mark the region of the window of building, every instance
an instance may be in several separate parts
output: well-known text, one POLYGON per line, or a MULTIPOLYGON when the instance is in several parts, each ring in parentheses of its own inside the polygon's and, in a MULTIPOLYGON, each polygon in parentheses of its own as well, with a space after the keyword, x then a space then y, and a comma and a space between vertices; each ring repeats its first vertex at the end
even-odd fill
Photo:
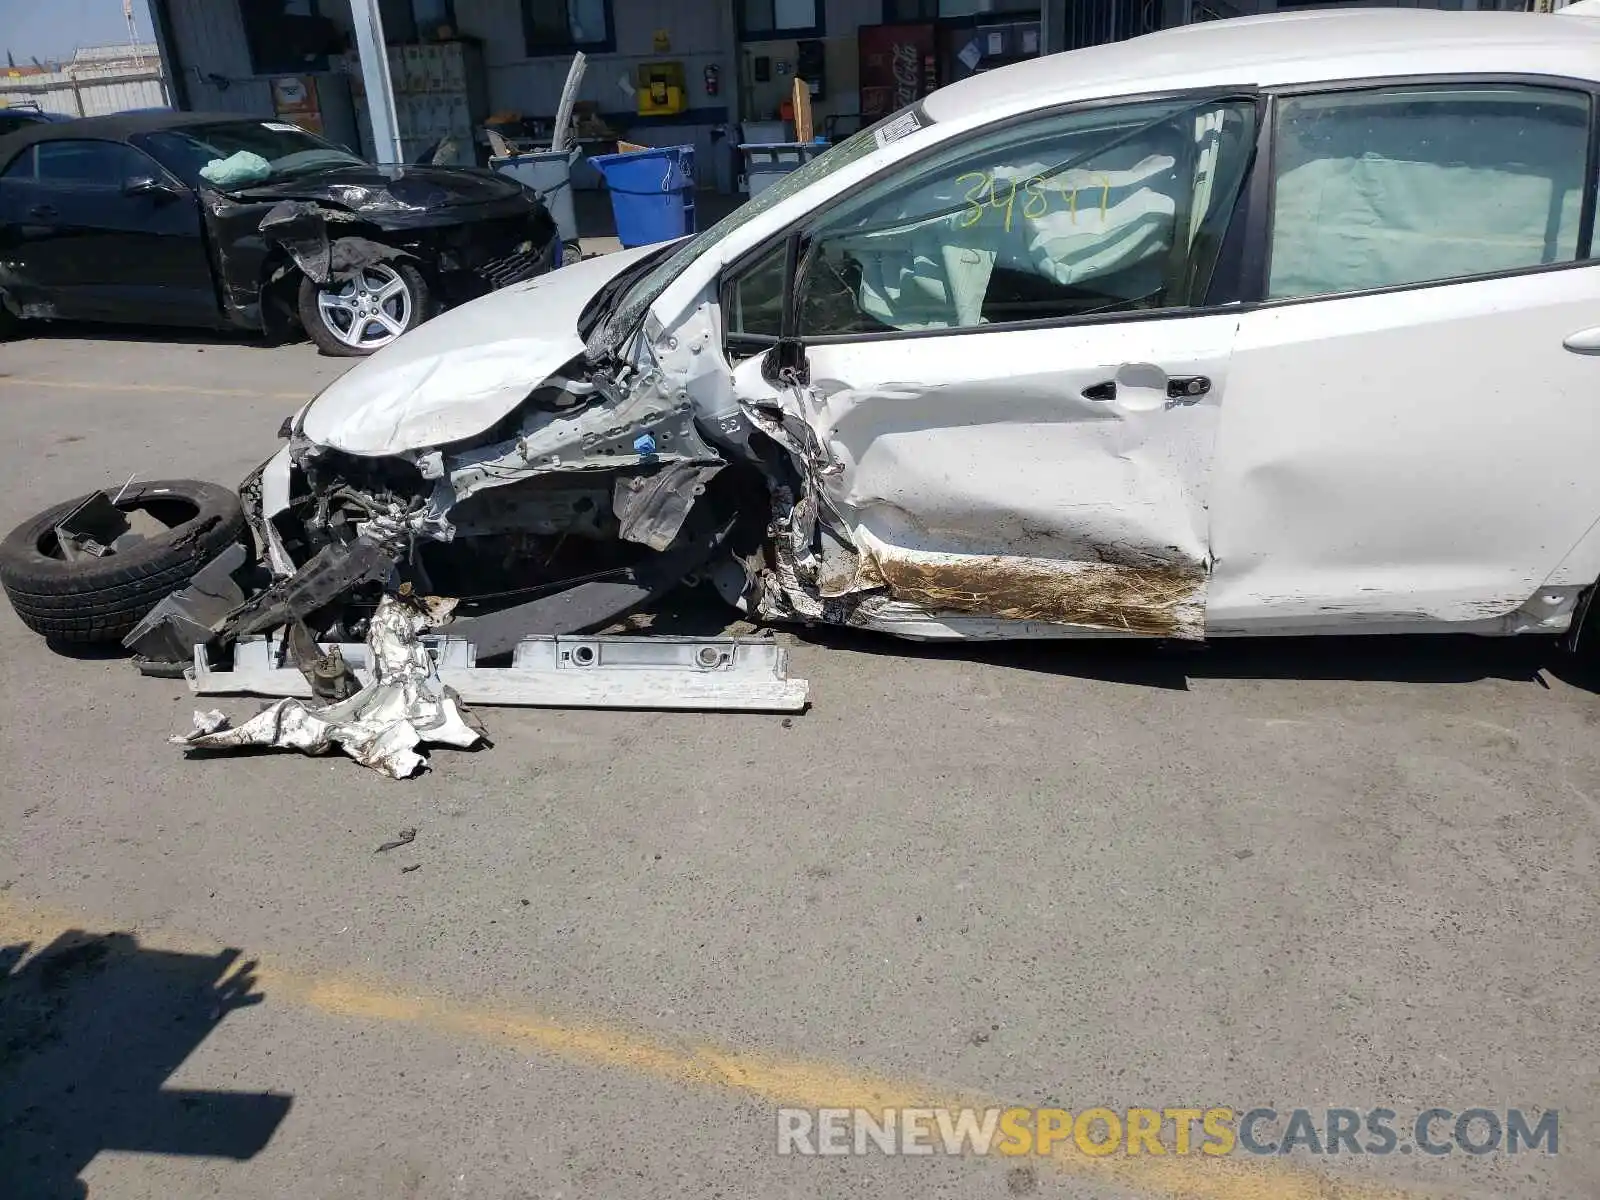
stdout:
POLYGON ((1004 14, 1012 18, 1038 12, 1039 5, 1027 0, 938 0, 884 0, 884 19, 886 23, 929 20, 996 14, 1004 14))
MULTIPOLYGON (((403 45, 436 38, 442 28, 454 31, 456 27, 454 0, 378 0, 385 41, 390 45, 403 45)), ((309 8, 318 0, 297 0, 300 5, 309 8)))
POLYGON ((332 20, 320 14, 318 0, 238 0, 238 7, 253 74, 282 74, 327 71, 330 57, 341 49, 343 36, 332 20))
POLYGON ((522 12, 527 54, 532 57, 570 53, 576 50, 603 52, 615 49, 611 0, 522 0, 522 12))
POLYGON ((421 35, 425 37, 435 37, 441 28, 456 29, 455 0, 411 0, 411 6, 415 22, 421 35))
POLYGON ((378 0, 385 42, 390 45, 401 45, 418 41, 419 35, 415 12, 410 0, 378 0))
POLYGON ((1389 89, 1289 98, 1278 104, 1269 298, 1285 298, 1343 293, 1566 262, 1576 259, 1588 147, 1589 98, 1550 88, 1488 85, 1389 89))
POLYGON ((823 218, 803 256, 798 310, 801 336, 814 337, 968 328, 1201 304, 1254 145, 1254 102, 1230 101, 1143 103, 1043 119, 972 138, 927 161, 894 172, 823 218))
POLYGON ((772 39, 810 39, 822 37, 826 33, 823 9, 824 0, 738 0, 741 36, 747 40, 772 39))

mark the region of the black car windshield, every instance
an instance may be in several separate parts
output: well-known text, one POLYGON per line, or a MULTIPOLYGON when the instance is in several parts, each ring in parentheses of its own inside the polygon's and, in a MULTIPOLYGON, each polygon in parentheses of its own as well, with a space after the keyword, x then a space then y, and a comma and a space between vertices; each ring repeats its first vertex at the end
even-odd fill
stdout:
POLYGON ((920 103, 901 110, 860 131, 790 173, 708 229, 683 243, 672 255, 656 260, 654 267, 638 277, 619 297, 613 298, 611 310, 589 338, 587 349, 591 360, 614 352, 642 319, 645 311, 688 265, 759 214, 871 152, 934 123, 920 103))
POLYGON ((364 164, 364 160, 293 125, 276 121, 243 120, 168 129, 135 136, 132 140, 180 178, 194 186, 207 185, 224 191, 271 182, 336 167, 364 164))

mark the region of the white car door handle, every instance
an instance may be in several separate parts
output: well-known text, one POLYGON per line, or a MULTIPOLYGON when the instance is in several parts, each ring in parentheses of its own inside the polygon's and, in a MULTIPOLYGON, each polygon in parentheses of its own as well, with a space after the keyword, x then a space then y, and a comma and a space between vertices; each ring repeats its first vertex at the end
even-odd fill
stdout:
POLYGON ((1567 336, 1563 342, 1564 347, 1570 351, 1581 354, 1592 355, 1600 355, 1600 326, 1573 332, 1567 336))
MULTIPOLYGON (((1203 376, 1165 377, 1165 390, 1168 401, 1174 403, 1194 403, 1209 393, 1212 385, 1210 378, 1203 376)), ((1083 388, 1080 394, 1087 400, 1102 402, 1116 401, 1118 395, 1117 380, 1107 380, 1083 388)))

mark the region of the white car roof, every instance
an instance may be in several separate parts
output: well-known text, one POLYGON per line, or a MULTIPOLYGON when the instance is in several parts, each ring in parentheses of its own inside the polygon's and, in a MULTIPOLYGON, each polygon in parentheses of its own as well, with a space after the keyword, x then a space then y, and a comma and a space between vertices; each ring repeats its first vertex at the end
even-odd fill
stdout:
POLYGON ((924 103, 934 122, 985 120, 1083 99, 1236 85, 1268 86, 1406 75, 1477 74, 1538 74, 1600 81, 1600 21, 1590 17, 1556 20, 1547 14, 1490 11, 1464 12, 1400 8, 1334 10, 1271 15, 1193 24, 1127 40, 1044 57, 978 75, 934 92, 924 103))

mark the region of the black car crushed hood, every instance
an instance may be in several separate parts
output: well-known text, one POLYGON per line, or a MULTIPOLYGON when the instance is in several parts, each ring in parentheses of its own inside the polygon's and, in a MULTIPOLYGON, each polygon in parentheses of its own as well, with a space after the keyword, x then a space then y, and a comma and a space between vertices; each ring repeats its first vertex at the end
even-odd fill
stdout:
POLYGON ((489 171, 467 168, 424 166, 386 166, 351 163, 291 177, 282 180, 227 190, 229 197, 241 201, 302 200, 328 204, 381 221, 385 215, 398 216, 503 202, 521 197, 534 199, 517 181, 489 171))

